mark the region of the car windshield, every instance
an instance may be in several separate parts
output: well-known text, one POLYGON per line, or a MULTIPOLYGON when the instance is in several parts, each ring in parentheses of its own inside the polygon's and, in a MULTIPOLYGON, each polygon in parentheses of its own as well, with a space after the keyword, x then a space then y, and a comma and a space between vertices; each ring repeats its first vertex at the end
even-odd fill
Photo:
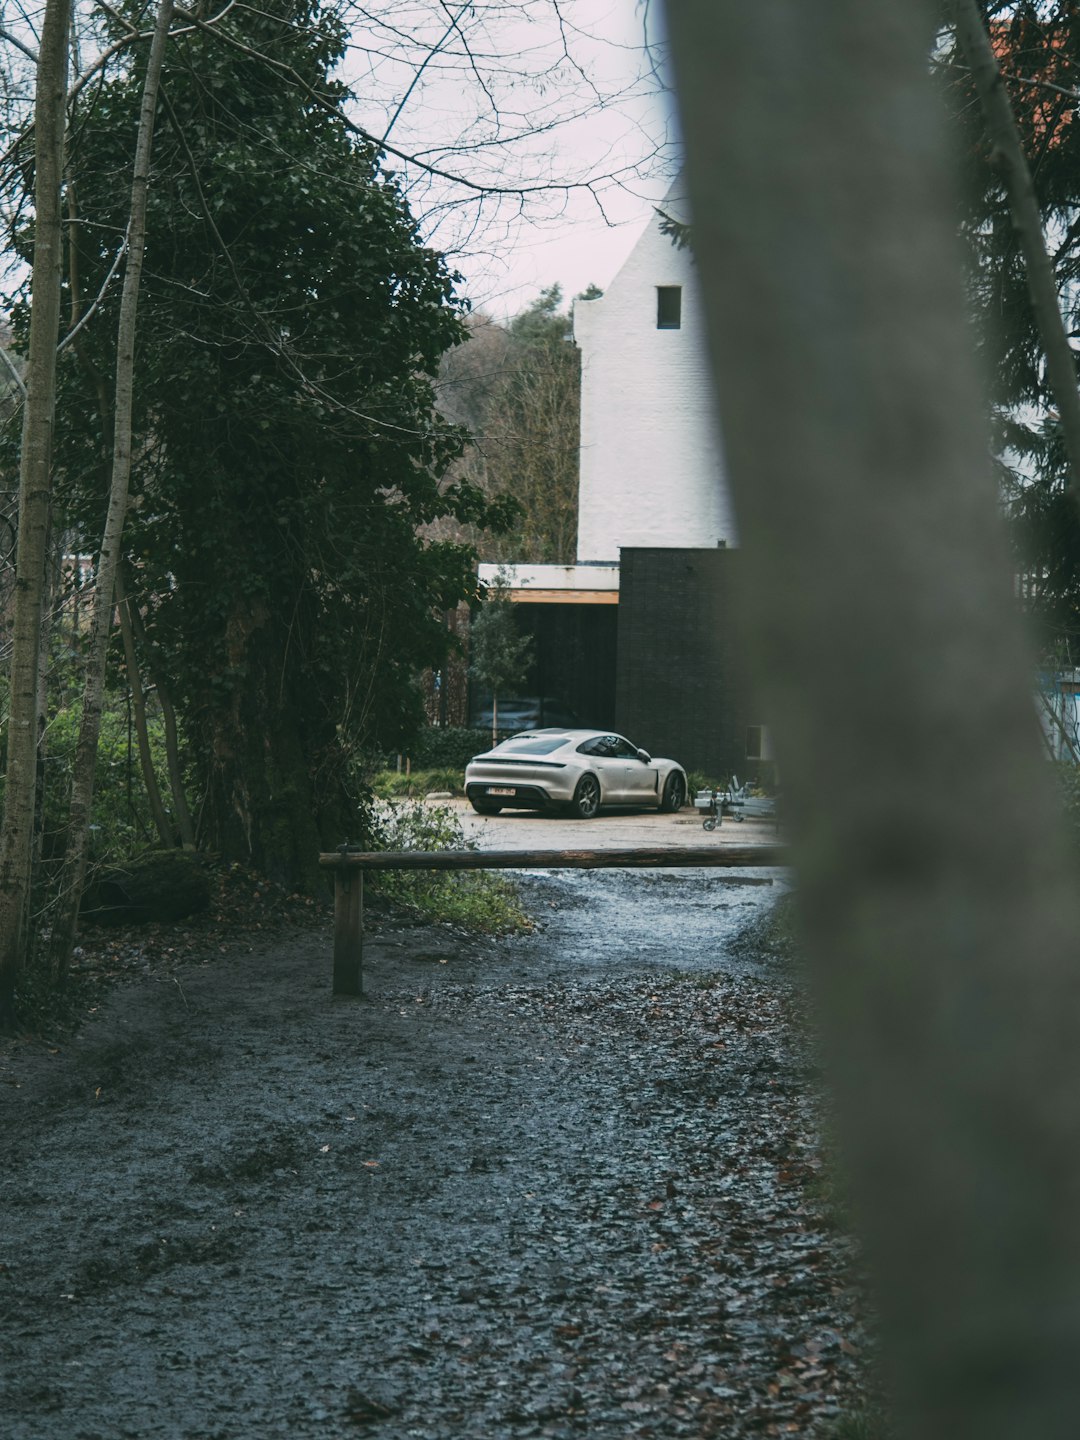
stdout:
POLYGON ((568 739, 564 734, 554 736, 533 736, 515 737, 501 744, 498 748, 503 753, 546 755, 565 745, 568 739))

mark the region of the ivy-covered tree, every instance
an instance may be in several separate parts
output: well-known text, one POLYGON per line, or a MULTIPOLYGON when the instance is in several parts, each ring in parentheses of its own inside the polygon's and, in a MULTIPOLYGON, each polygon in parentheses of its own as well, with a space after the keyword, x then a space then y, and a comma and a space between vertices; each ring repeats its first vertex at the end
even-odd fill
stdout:
MULTIPOLYGON (((423 246, 393 178, 343 120, 344 89, 329 76, 347 41, 340 20, 308 0, 274 0, 257 9, 239 6, 209 32, 196 26, 173 38, 165 67, 150 187, 137 359, 131 513, 125 540, 127 591, 141 612, 145 637, 171 678, 195 763, 200 838, 227 859, 245 861, 289 883, 314 882, 318 850, 362 828, 351 781, 357 746, 393 743, 420 714, 412 677, 426 664, 437 663, 447 642, 434 613, 454 606, 473 586, 471 553, 462 545, 422 542, 416 531, 442 514, 489 525, 500 518, 475 487, 441 480, 462 445, 462 433, 434 411, 433 382, 442 353, 462 338, 461 308, 442 258, 423 246)), ((61 359, 55 452, 65 519, 91 548, 101 532, 113 422, 106 383, 114 368, 117 297, 107 278, 125 234, 127 186, 142 70, 133 68, 83 95, 71 129, 67 293, 73 319, 99 296, 97 311, 61 359)))

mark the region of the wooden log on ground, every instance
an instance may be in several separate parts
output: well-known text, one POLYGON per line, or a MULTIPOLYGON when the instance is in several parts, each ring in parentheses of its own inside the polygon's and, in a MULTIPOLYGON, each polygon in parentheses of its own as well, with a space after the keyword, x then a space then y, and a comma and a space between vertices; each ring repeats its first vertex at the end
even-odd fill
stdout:
POLYGON ((116 924, 172 923, 206 910, 210 903, 210 883, 206 868, 199 856, 185 850, 150 851, 124 865, 111 867, 100 872, 86 888, 80 906, 81 920, 103 925, 116 924))

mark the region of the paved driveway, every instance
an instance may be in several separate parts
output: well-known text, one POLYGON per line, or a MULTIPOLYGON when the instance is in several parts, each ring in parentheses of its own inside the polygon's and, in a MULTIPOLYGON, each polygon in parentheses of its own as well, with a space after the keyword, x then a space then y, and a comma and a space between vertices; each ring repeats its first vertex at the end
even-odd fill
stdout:
POLYGON ((433 802, 448 805, 459 817, 466 835, 486 849, 590 849, 665 846, 698 847, 709 844, 737 846, 776 843, 776 829, 772 821, 750 820, 741 823, 726 817, 716 832, 704 832, 700 814, 688 806, 676 814, 660 814, 653 810, 616 809, 604 812, 593 820, 576 820, 560 814, 540 814, 524 811, 509 811, 493 817, 479 817, 465 800, 433 802))

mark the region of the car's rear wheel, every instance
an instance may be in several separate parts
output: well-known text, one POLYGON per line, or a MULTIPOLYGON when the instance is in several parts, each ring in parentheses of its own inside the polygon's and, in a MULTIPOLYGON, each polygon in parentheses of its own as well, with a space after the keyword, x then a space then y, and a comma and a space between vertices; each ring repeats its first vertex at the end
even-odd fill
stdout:
POLYGON ((670 813, 680 810, 686 801, 686 782, 681 773, 674 772, 666 779, 659 807, 660 812, 670 813))
POLYGON ((489 816, 493 816, 497 815, 501 812, 502 806, 499 802, 495 802, 482 799, 478 799, 470 797, 470 802, 475 812, 481 815, 489 816))
POLYGON ((584 775, 578 783, 570 809, 573 817, 581 819, 591 819, 597 815, 600 807, 601 795, 599 782, 594 775, 584 775))

